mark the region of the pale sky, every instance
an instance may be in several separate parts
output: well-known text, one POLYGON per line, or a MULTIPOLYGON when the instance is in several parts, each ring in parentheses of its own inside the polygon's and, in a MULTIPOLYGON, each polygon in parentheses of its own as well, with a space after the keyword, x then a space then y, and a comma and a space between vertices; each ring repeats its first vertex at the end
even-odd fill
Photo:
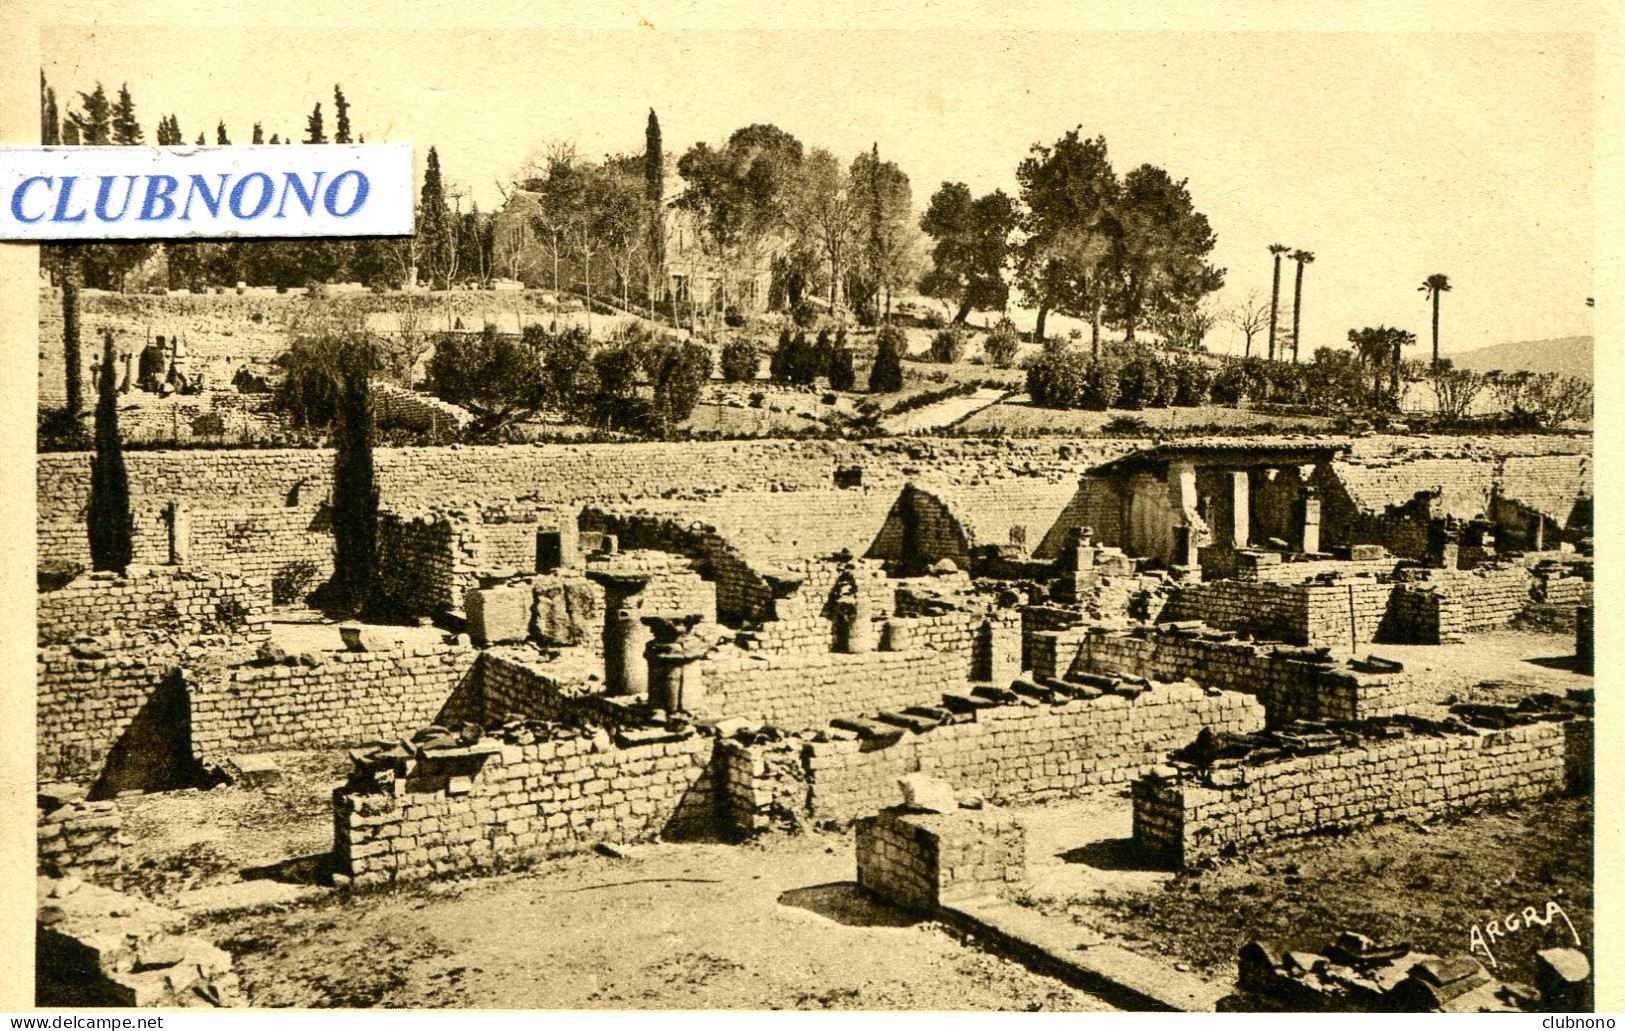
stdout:
MULTIPOLYGON (((1213 261, 1228 269, 1223 303, 1253 289, 1269 297, 1271 242, 1315 252, 1305 277, 1304 346, 1344 346, 1349 328, 1384 323, 1412 329, 1426 347, 1430 314, 1417 285, 1433 271, 1448 274, 1455 288, 1444 300, 1443 350, 1590 332, 1594 237, 1592 38, 1582 34, 1103 32, 658 30, 394 29, 382 25, 363 31, 253 29, 47 29, 40 39, 46 74, 62 99, 101 80, 111 91, 128 80, 149 139, 160 114, 175 113, 188 140, 224 118, 234 142, 247 142, 255 119, 270 133, 303 135, 305 115, 320 100, 330 133, 332 83, 343 82, 355 129, 372 141, 408 141, 422 154, 437 145, 446 174, 489 209, 501 201, 496 187, 550 140, 573 140, 584 155, 641 151, 647 109, 658 109, 668 154, 703 140, 716 144, 741 125, 768 121, 847 160, 874 143, 910 176, 918 209, 944 179, 1016 193, 1014 168, 1034 142, 1052 142, 1073 126, 1106 137, 1118 173, 1149 161, 1184 179, 1219 237, 1213 261)), ((1213 349, 1240 348, 1226 328, 1208 340, 1213 349)), ((1290 296, 1292 264, 1283 267, 1283 299, 1290 296)))

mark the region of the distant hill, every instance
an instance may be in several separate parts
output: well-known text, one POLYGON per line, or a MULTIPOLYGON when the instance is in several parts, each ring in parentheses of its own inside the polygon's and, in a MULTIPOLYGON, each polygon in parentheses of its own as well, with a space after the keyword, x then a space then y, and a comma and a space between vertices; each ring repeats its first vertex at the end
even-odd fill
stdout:
POLYGON ((1447 354, 1456 367, 1478 371, 1523 369, 1535 372, 1555 372, 1589 380, 1593 378, 1593 336, 1576 336, 1549 340, 1504 343, 1467 351, 1447 354))

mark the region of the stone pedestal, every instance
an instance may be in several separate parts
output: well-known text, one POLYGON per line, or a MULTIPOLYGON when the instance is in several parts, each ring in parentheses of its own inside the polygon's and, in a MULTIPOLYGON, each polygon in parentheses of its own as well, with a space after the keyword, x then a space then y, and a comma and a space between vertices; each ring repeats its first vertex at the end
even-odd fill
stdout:
POLYGON ((1011 815, 998 807, 986 806, 978 810, 958 810, 948 813, 916 813, 894 808, 856 822, 857 881, 862 888, 906 909, 929 911, 944 905, 996 896, 1026 881, 1026 847, 1024 827, 1011 815))
POLYGON ((649 682, 645 653, 651 639, 650 631, 633 612, 623 609, 616 612, 608 626, 604 644, 606 693, 611 696, 644 696, 648 694, 649 682))

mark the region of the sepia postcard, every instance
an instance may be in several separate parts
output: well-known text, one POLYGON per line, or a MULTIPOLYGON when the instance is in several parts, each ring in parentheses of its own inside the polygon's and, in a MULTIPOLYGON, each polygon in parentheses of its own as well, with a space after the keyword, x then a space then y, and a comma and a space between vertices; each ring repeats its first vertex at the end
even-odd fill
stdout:
POLYGON ((18 31, 0 151, 0 238, 6 296, 13 679, 5 782, 17 807, 6 895, 11 1009, 46 1014, 267 1010, 1524 1013, 1587 1028, 1619 1000, 1594 799, 1610 781, 1596 672, 1610 663, 1598 463, 1617 263, 1618 31, 1605 6, 1432 4, 1315 11, 1191 4, 1142 15, 946 4, 898 8, 275 5, 265 10, 120 4, 2 9, 18 31))

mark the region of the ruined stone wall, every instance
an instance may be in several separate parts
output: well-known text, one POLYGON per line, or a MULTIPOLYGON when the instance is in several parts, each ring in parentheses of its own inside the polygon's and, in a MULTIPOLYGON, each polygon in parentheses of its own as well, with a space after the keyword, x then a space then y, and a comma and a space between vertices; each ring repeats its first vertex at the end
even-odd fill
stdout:
POLYGON ((109 755, 169 679, 178 675, 180 652, 170 640, 148 636, 112 639, 89 646, 50 645, 38 648, 36 664, 35 746, 36 769, 40 780, 86 782, 98 776, 109 755))
POLYGON ((374 739, 393 739, 432 723, 457 695, 474 691, 471 679, 478 651, 458 645, 411 645, 373 652, 317 652, 318 666, 248 663, 221 670, 198 670, 190 675, 192 738, 199 755, 217 757, 236 751, 348 745, 374 739))
POLYGON ((1334 574, 1344 578, 1385 576, 1394 572, 1397 561, 1394 557, 1372 560, 1320 560, 1239 566, 1234 575, 1237 580, 1278 583, 1301 583, 1326 574, 1334 574))
MULTIPOLYGON (((730 797, 738 796, 729 818, 744 820, 752 803, 800 801, 806 820, 841 824, 895 802, 898 778, 917 771, 947 780, 959 791, 978 791, 991 800, 1016 805, 1072 796, 1132 780, 1172 748, 1188 742, 1203 728, 1240 733, 1263 728, 1264 710, 1254 699, 1238 693, 1209 694, 1190 685, 1160 684, 1132 699, 1113 694, 1056 705, 1006 705, 978 709, 964 721, 944 724, 922 733, 906 732, 894 743, 876 748, 877 742, 852 739, 803 740, 751 746, 758 753, 726 766, 727 775, 760 778, 748 787, 724 786, 730 797), (803 774, 787 777, 771 755, 799 754, 803 774)), ((741 829, 760 829, 760 825, 734 824, 741 829)))
POLYGON ((844 715, 936 703, 943 692, 963 689, 968 685, 969 653, 930 650, 886 651, 855 654, 822 652, 803 655, 760 653, 725 647, 691 666, 687 675, 702 677, 704 697, 695 707, 699 715, 744 717, 786 729, 812 727, 844 715))
MULTIPOLYGON (((1163 621, 1201 621, 1215 627, 1228 630, 1246 630, 1255 637, 1304 644, 1310 641, 1309 593, 1303 585, 1291 584, 1253 583, 1230 580, 1178 588, 1172 593, 1158 618, 1163 621)), ((1346 636, 1347 617, 1343 628, 1346 636)))
POLYGON ((394 513, 380 513, 377 534, 377 587, 384 596, 410 613, 433 614, 461 607, 463 591, 475 585, 472 546, 465 548, 451 522, 441 516, 424 514, 407 517, 394 513))
POLYGON ((1556 605, 1591 605, 1593 600, 1593 587, 1590 579, 1575 575, 1567 575, 1561 570, 1547 572, 1538 571, 1531 592, 1532 599, 1540 603, 1556 605))
POLYGON ((468 716, 489 726, 512 715, 530 719, 565 721, 572 719, 581 711, 577 699, 603 690, 601 657, 589 663, 549 661, 530 648, 500 646, 482 651, 478 667, 477 715, 468 716), (600 679, 591 679, 589 666, 597 666, 600 679))
POLYGON ((1320 664, 1278 653, 1274 647, 1233 640, 1222 641, 1168 632, 1127 633, 1100 628, 1082 628, 1059 632, 1039 632, 1030 639, 1035 677, 1063 677, 1076 672, 1120 673, 1168 681, 1191 679, 1203 686, 1254 695, 1262 704, 1273 727, 1299 719, 1361 719, 1396 714, 1439 701, 1424 682, 1406 673, 1372 673, 1356 671, 1345 664, 1320 664))
POLYGON ((375 381, 372 392, 377 421, 380 428, 397 425, 424 431, 453 431, 464 428, 474 417, 466 410, 432 396, 405 389, 387 382, 375 381))
POLYGON ((977 810, 961 810, 951 813, 907 813, 887 811, 860 820, 854 828, 858 885, 903 908, 926 911, 958 901, 998 895, 1015 888, 1026 880, 1026 835, 1023 826, 1011 815, 993 806, 977 810))
POLYGON ((471 755, 427 753, 393 767, 358 773, 335 796, 335 857, 339 871, 363 886, 490 868, 525 857, 603 842, 651 840, 677 825, 709 819, 714 803, 709 768, 713 739, 672 734, 644 743, 612 739, 605 731, 590 733, 560 732, 555 739, 526 745, 499 745, 487 738, 471 755))
POLYGON ((37 639, 41 645, 65 643, 83 635, 97 636, 153 631, 183 640, 206 638, 223 646, 267 639, 270 598, 269 581, 227 572, 175 567, 133 567, 123 575, 107 572, 85 573, 59 589, 38 594, 37 639))
POLYGON ((52 877, 74 876, 97 883, 117 886, 122 870, 123 839, 121 815, 112 801, 69 803, 40 814, 37 824, 37 866, 39 874, 52 877))
POLYGON ((1257 765, 1240 765, 1204 775, 1164 769, 1133 784, 1135 839, 1141 845, 1188 867, 1226 850, 1334 827, 1358 827, 1381 820, 1418 819, 1448 810, 1534 798, 1562 790, 1566 781, 1564 723, 1539 723, 1491 731, 1473 731, 1441 737, 1410 735, 1391 740, 1367 740, 1362 746, 1257 765))

